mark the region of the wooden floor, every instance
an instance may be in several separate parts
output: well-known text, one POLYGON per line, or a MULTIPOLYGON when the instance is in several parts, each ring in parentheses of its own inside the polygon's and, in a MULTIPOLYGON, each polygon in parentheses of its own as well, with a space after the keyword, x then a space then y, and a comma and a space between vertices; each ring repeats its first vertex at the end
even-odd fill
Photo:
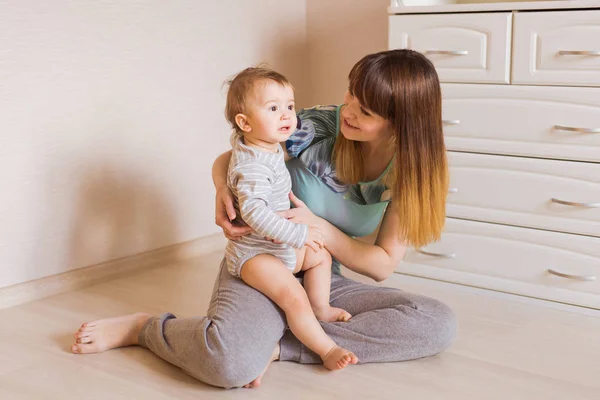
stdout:
POLYGON ((0 311, 0 399, 61 399, 228 399, 233 398, 256 399, 464 399, 600 399, 600 318, 594 313, 579 313, 556 309, 530 301, 442 283, 395 275, 383 284, 436 297, 452 306, 459 318, 459 333, 453 348, 439 356, 403 363, 359 365, 331 374, 318 366, 304 366, 289 362, 275 363, 266 374, 261 388, 226 390, 216 389, 196 381, 142 348, 132 347, 95 355, 74 355, 69 352, 73 333, 82 321, 138 311, 157 313, 170 311, 180 316, 202 315, 206 309, 221 253, 217 252, 176 265, 170 265, 91 287, 0 311))

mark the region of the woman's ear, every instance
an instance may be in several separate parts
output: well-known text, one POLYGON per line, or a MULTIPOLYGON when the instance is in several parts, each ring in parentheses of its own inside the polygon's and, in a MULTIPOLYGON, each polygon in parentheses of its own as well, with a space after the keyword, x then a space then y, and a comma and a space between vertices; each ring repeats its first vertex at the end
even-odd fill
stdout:
POLYGON ((240 130, 244 132, 250 132, 252 128, 251 127, 248 122, 248 117, 244 114, 240 113, 235 116, 235 121, 240 130))

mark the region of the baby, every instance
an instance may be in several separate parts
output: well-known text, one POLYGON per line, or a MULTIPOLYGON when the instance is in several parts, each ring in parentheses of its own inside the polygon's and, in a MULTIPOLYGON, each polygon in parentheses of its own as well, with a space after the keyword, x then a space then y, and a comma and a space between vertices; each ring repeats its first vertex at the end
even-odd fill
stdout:
POLYGON ((226 259, 229 272, 267 296, 284 311, 291 331, 299 340, 321 357, 326 368, 332 370, 345 368, 348 364, 356 364, 358 360, 353 353, 338 346, 323 330, 318 321, 348 321, 352 316, 344 310, 329 306, 331 270, 331 256, 324 247, 322 233, 316 228, 291 222, 275 213, 290 208, 291 179, 284 162, 284 150, 280 145, 294 132, 297 123, 293 87, 284 76, 267 68, 255 67, 242 70, 229 84, 225 116, 235 131, 232 137, 232 156, 229 166, 227 183, 233 194, 237 213, 255 232, 236 241, 229 240, 226 249, 226 259), (304 271, 304 288, 292 274, 304 271))

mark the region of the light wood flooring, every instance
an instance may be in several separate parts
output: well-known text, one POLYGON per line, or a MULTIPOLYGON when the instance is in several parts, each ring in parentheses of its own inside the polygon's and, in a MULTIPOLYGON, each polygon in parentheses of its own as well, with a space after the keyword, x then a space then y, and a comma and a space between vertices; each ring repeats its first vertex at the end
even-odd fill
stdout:
POLYGON ((223 390, 204 385, 142 348, 132 347, 94 355, 74 355, 69 352, 73 333, 83 321, 138 311, 157 313, 170 311, 179 316, 203 315, 206 309, 222 252, 217 252, 187 261, 149 270, 137 274, 0 311, 0 399, 112 399, 286 399, 509 399, 600 399, 600 318, 596 312, 573 312, 567 306, 556 310, 545 303, 396 274, 382 284, 435 297, 449 304, 455 311, 459 320, 459 334, 451 350, 437 356, 410 362, 353 366, 341 372, 330 373, 318 366, 308 366, 287 362, 275 362, 263 379, 263 386, 253 390, 245 389, 223 390))

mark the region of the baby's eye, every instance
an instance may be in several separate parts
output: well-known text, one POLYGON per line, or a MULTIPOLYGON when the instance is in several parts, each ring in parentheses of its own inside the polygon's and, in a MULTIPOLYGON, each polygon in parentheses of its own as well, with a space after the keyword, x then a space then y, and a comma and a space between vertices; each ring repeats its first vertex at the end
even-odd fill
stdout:
POLYGON ((294 109, 294 105, 289 105, 288 108, 289 110, 293 110, 294 109))
POLYGON ((271 105, 270 110, 274 112, 277 111, 277 106, 272 106, 271 105))

